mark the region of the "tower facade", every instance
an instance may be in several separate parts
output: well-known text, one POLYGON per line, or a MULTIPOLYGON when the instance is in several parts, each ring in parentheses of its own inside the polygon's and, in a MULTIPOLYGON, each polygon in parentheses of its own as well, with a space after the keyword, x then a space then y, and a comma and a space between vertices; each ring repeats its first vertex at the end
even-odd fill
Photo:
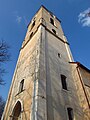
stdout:
MULTIPOLYGON (((80 68, 85 69, 80 66, 80 64, 74 62, 73 59, 72 55, 70 51, 69 44, 64 35, 63 31, 61 27, 60 20, 43 6, 41 6, 41 7, 35 15, 28 26, 28 28, 25 39, 23 42, 20 52, 13 78, 5 108, 2 118, 2 120, 89 120, 90 104, 89 99, 90 101, 90 95, 89 97, 88 93, 85 88, 83 80, 81 79, 80 68)), ((90 79, 88 76, 88 81, 90 81, 90 79)), ((90 75, 89 70, 88 73, 90 75)))

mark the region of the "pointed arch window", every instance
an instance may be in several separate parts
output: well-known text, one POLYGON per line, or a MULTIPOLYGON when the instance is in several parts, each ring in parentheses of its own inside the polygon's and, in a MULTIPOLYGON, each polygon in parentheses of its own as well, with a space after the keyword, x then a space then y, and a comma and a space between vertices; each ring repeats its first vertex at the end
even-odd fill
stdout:
POLYGON ((21 103, 18 101, 15 106, 13 110, 13 112, 11 116, 10 115, 11 119, 12 120, 21 120, 21 103))

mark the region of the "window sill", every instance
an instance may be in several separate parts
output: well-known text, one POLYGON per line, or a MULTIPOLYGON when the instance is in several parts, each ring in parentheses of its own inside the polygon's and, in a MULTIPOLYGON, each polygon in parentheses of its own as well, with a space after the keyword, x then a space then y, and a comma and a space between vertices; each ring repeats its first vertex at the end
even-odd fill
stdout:
POLYGON ((18 92, 15 96, 15 97, 24 91, 26 90, 24 88, 22 91, 18 92))
POLYGON ((69 92, 69 90, 61 89, 63 92, 69 92))
POLYGON ((53 27, 57 28, 57 26, 53 25, 50 21, 50 23, 53 27))

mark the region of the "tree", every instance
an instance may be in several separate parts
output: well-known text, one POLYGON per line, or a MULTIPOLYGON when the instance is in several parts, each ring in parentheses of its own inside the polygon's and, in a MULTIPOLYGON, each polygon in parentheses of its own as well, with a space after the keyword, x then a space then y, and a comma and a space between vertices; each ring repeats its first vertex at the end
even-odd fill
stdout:
POLYGON ((10 60, 10 55, 8 51, 9 51, 9 47, 6 43, 6 42, 2 40, 0 43, 0 85, 3 85, 4 83, 3 76, 5 72, 5 70, 2 66, 3 63, 5 63, 10 60))
POLYGON ((0 120, 1 120, 2 115, 3 111, 4 110, 5 102, 1 96, 0 97, 0 120))
MULTIPOLYGON (((9 47, 6 43, 6 42, 2 40, 0 43, 0 85, 4 85, 3 75, 5 74, 5 69, 3 67, 3 63, 5 63, 10 60, 9 47)), ((0 120, 4 109, 5 103, 5 102, 2 97, 1 95, 0 98, 0 120)))

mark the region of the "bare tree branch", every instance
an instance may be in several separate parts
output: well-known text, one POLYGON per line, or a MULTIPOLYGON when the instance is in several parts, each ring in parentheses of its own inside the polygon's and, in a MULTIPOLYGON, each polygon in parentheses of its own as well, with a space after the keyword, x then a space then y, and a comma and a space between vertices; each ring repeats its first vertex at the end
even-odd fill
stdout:
POLYGON ((6 44, 7 43, 2 40, 0 43, 0 62, 2 63, 10 60, 10 55, 8 51, 9 50, 9 46, 6 44))
POLYGON ((4 109, 5 103, 5 102, 1 96, 0 97, 0 120, 4 109))
POLYGON ((3 75, 6 73, 5 70, 2 65, 4 64, 2 63, 5 63, 10 60, 9 48, 10 48, 3 39, 1 42, 0 40, 0 85, 4 85, 5 84, 3 79, 3 75))

